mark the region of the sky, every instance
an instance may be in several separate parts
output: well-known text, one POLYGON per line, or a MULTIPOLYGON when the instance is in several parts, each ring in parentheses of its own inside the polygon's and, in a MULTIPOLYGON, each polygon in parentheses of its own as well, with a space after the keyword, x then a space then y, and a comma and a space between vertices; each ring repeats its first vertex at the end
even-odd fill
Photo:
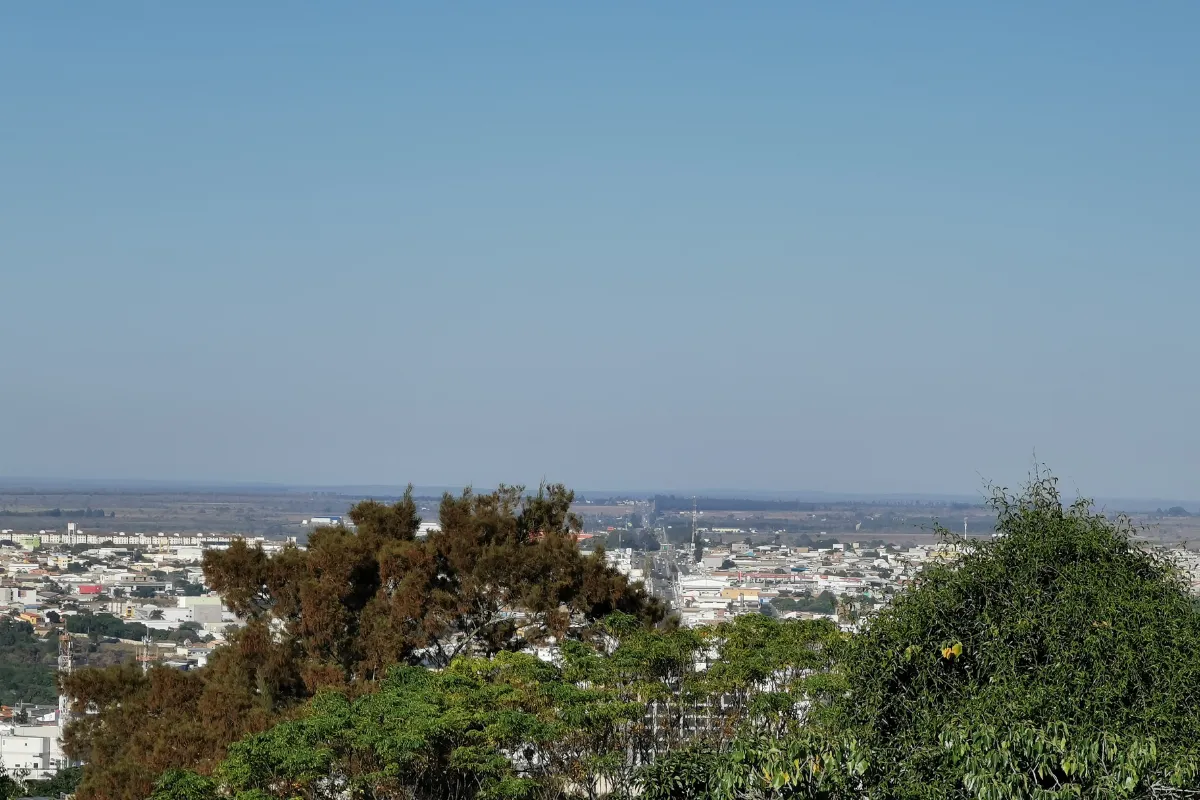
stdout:
POLYGON ((1062 3, 241 3, 12 4, 0 12, 0 476, 347 484, 489 485, 547 480, 593 489, 977 493, 986 481, 1015 485, 1040 461, 1072 488, 1095 496, 1200 498, 1200 329, 1200 96, 1200 4, 1062 3))

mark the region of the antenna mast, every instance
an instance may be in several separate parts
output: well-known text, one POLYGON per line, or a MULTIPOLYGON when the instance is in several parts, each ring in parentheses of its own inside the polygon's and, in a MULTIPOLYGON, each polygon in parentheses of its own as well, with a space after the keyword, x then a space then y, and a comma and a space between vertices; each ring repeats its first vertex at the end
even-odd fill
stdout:
MULTIPOLYGON (((59 636, 60 642, 58 661, 58 671, 67 677, 71 674, 73 665, 72 648, 72 639, 69 633, 64 632, 59 636)), ((58 715, 60 728, 65 728, 69 720, 70 714, 70 699, 61 688, 58 699, 58 715)))
POLYGON ((697 501, 696 496, 693 496, 693 506, 691 518, 693 556, 695 562, 700 562, 702 554, 697 537, 697 501))
POLYGON ((149 635, 142 638, 142 647, 138 649, 141 651, 139 659, 142 663, 142 668, 143 674, 147 674, 150 668, 152 657, 151 653, 152 647, 152 641, 149 635))

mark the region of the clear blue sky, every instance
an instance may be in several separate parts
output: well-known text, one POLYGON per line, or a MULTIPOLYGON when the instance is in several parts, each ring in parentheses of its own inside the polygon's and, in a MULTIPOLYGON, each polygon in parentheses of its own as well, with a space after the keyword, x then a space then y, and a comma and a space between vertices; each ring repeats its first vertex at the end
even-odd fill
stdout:
POLYGON ((0 475, 458 485, 561 480, 578 487, 800 489, 875 492, 975 492, 985 479, 1019 481, 1036 453, 1072 486, 1097 495, 1200 498, 1200 150, 1200 3, 923 3, 142 3, 13 3, 0 18, 0 475))

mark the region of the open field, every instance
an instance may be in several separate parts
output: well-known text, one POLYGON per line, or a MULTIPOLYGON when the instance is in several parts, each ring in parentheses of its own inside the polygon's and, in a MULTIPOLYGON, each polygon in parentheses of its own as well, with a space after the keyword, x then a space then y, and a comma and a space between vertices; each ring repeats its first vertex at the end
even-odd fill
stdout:
MULTIPOLYGON (((341 515, 362 497, 327 492, 277 491, 195 491, 63 490, 3 488, 0 492, 0 529, 11 529, 17 532, 34 532, 44 529, 64 530, 68 522, 76 522, 84 529, 100 532, 229 532, 272 537, 297 536, 303 538, 307 530, 301 522, 315 515, 341 515)), ((421 499, 423 518, 436 519, 437 500, 421 499)))
MULTIPOLYGON (((301 522, 315 515, 339 515, 369 495, 293 489, 188 489, 154 490, 28 487, 0 485, 0 529, 19 533, 65 529, 67 522, 76 522, 84 529, 100 532, 228 532, 277 538, 296 536, 303 540, 308 530, 301 522)), ((965 520, 968 535, 990 534, 994 516, 981 505, 950 504, 835 502, 804 505, 802 509, 775 506, 767 510, 738 508, 739 500, 718 501, 707 500, 708 507, 697 515, 697 524, 709 536, 733 537, 732 530, 750 531, 764 538, 782 530, 784 538, 829 538, 841 541, 932 542, 937 523, 960 534, 965 520)), ((586 530, 601 531, 631 522, 669 528, 674 541, 691 526, 691 511, 673 508, 656 514, 652 502, 642 500, 632 505, 608 501, 603 504, 579 503, 573 509, 584 518, 586 530)), ((1148 540, 1158 543, 1187 543, 1200 549, 1200 515, 1180 516, 1141 512, 1130 516, 1148 540)), ((439 497, 417 497, 422 519, 436 521, 439 497)), ((395 495, 375 495, 375 499, 390 503, 395 495)), ((1113 516, 1120 510, 1106 509, 1113 516)))

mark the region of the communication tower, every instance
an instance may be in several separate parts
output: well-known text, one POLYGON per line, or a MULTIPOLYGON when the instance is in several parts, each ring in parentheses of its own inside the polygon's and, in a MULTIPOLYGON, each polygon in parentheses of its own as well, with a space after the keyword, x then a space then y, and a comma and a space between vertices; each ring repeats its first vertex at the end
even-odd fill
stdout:
POLYGON ((151 663, 154 659, 152 652, 152 639, 147 635, 141 641, 141 645, 138 649, 137 661, 141 662, 143 674, 148 673, 151 663))
MULTIPOLYGON (((64 631, 59 638, 59 644, 58 671, 67 677, 71 674, 73 665, 72 646, 72 636, 64 631)), ((60 689, 58 700, 58 715, 60 727, 65 727, 69 720, 70 712, 70 698, 60 689)))

